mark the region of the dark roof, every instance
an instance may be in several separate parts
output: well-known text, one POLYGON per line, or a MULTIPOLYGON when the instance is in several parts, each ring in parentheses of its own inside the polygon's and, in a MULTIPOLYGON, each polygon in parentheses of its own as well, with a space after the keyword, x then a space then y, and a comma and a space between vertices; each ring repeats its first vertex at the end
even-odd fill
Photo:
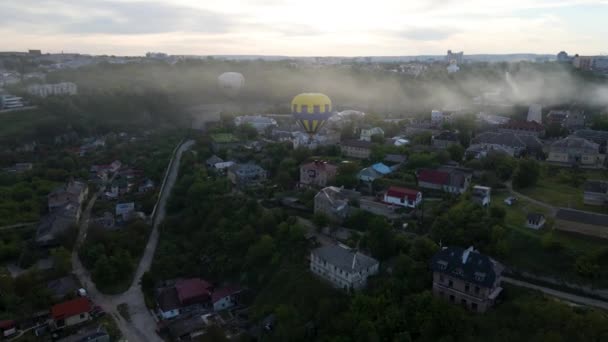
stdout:
POLYGON ((544 215, 539 213, 529 213, 527 216, 527 221, 537 223, 541 221, 544 217, 544 215))
POLYGON ((467 282, 477 284, 486 287, 492 287, 496 279, 502 272, 502 266, 487 256, 480 253, 472 248, 466 249, 459 247, 444 247, 432 257, 430 264, 431 269, 435 272, 443 273, 463 280, 467 282))
POLYGON ((168 328, 171 336, 175 339, 192 333, 198 331, 202 329, 206 326, 205 320, 202 315, 194 315, 186 318, 174 320, 169 323, 168 328))
POLYGON ((434 140, 456 141, 460 140, 459 139, 457 134, 453 132, 448 131, 444 131, 440 133, 440 134, 433 137, 434 140))
POLYGON ((235 286, 231 287, 224 287, 213 291, 212 296, 212 302, 214 303, 228 296, 231 296, 240 292, 242 290, 238 287, 233 287, 235 286))
POLYGON ((387 154, 384 158, 385 163, 386 162, 397 163, 405 163, 407 160, 407 156, 398 154, 387 154))
POLYGON ((54 320, 64 319, 73 316, 88 312, 91 310, 92 306, 91 301, 87 298, 82 297, 54 305, 51 309, 51 314, 54 320))
POLYGON ((569 136, 565 138, 557 141, 552 144, 550 148, 582 148, 597 151, 599 150, 599 145, 585 139, 574 136, 569 136))
POLYGON ((71 273, 70 275, 57 279, 49 281, 47 284, 47 287, 53 296, 57 298, 62 298, 69 294, 74 292, 78 289, 79 285, 77 279, 71 273))
POLYGON ((473 140, 474 143, 480 143, 500 145, 516 148, 542 149, 542 143, 536 136, 517 134, 509 132, 503 132, 499 133, 495 132, 485 132, 476 136, 473 140))
POLYGON ((573 134, 578 137, 586 139, 602 145, 606 144, 608 141, 608 131, 600 131, 588 129, 584 129, 582 130, 578 130, 573 134))
POLYGON ((161 290, 157 297, 157 301, 160 308, 163 312, 170 311, 182 307, 177 294, 177 290, 173 287, 169 287, 171 288, 166 288, 161 290))
POLYGON ((513 120, 509 122, 500 126, 500 128, 505 129, 514 130, 535 131, 539 132, 544 130, 544 127, 540 124, 534 121, 513 120))
POLYGON ((361 253, 335 245, 331 245, 318 248, 312 251, 314 255, 341 269, 349 272, 354 271, 359 271, 370 267, 378 263, 378 261, 361 253), (353 268, 353 259, 356 258, 356 260, 353 268))
POLYGON ((421 192, 420 191, 411 189, 394 186, 391 186, 387 191, 387 196, 399 198, 408 198, 408 200, 416 200, 417 194, 421 192))
POLYGON ((608 194, 608 182, 606 181, 594 180, 590 180, 585 182, 584 187, 584 191, 587 192, 600 193, 604 194, 608 194))
POLYGON ((347 141, 342 141, 340 144, 343 146, 353 147, 360 148, 371 148, 372 144, 371 142, 360 140, 345 140, 347 141))
POLYGON ((224 160, 215 155, 212 156, 206 160, 206 164, 209 164, 214 165, 214 164, 223 162, 224 160))
POLYGON ((608 229, 608 215, 599 214, 590 212, 586 212, 572 209, 560 208, 557 212, 556 217, 557 219, 567 221, 599 226, 603 227, 608 229))

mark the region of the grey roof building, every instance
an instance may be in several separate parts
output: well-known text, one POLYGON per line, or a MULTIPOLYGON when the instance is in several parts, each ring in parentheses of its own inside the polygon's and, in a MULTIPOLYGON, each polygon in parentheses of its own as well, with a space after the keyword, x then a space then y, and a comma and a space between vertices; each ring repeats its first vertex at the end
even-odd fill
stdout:
POLYGON ((578 165, 595 168, 603 166, 605 161, 605 155, 600 153, 599 144, 572 135, 557 141, 552 144, 549 151, 549 155, 546 161, 567 165, 578 165))
POLYGON ((512 156, 520 156, 525 154, 536 155, 542 152, 543 144, 535 135, 527 135, 517 134, 510 132, 484 132, 475 137, 472 141, 473 144, 477 144, 483 147, 496 147, 496 149, 503 147, 507 147, 508 151, 512 151, 512 156))
POLYGON ((608 239, 608 215, 582 211, 573 209, 559 208, 556 215, 554 228, 560 230, 598 237, 608 239))
POLYGON ((255 164, 247 163, 249 164, 236 164, 230 167, 228 171, 228 177, 234 185, 241 189, 253 186, 259 185, 266 180, 267 175, 265 170, 261 167, 255 164))
POLYGON ((377 273, 379 266, 379 262, 375 259, 351 249, 336 245, 321 247, 311 251, 311 257, 310 268, 312 272, 329 281, 336 287, 346 289, 360 289, 366 286, 368 277, 377 273))
POLYGON ((433 272, 433 295, 447 299, 453 303, 462 305, 473 311, 484 312, 494 304, 496 299, 503 289, 500 285, 503 266, 489 257, 476 251, 473 247, 466 249, 459 247, 444 247, 433 256, 430 262, 430 267, 433 272))
POLYGON ((608 182, 599 180, 588 180, 584 185, 584 191, 583 195, 584 203, 588 205, 594 205, 599 206, 608 204, 608 182))

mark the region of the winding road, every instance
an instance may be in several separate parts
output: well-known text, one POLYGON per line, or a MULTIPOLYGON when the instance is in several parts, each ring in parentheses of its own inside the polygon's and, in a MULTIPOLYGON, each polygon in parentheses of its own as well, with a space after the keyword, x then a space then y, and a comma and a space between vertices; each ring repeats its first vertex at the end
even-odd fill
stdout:
POLYGON ((141 276, 150 269, 158 242, 159 234, 159 225, 164 220, 166 212, 166 204, 177 178, 182 154, 194 144, 194 140, 188 140, 180 145, 175 152, 160 193, 153 224, 153 228, 130 287, 128 290, 118 295, 106 295, 99 292, 91 278, 90 272, 82 265, 77 252, 79 248, 86 239, 91 211, 97 198, 101 193, 102 189, 90 199, 83 213, 76 245, 72 254, 73 272, 87 290, 88 294, 92 301, 103 308, 105 312, 113 317, 124 338, 129 341, 154 342, 162 342, 161 338, 156 334, 156 322, 153 315, 146 306, 139 284, 141 276), (127 304, 130 317, 130 321, 125 320, 119 313, 117 307, 121 304, 127 304))

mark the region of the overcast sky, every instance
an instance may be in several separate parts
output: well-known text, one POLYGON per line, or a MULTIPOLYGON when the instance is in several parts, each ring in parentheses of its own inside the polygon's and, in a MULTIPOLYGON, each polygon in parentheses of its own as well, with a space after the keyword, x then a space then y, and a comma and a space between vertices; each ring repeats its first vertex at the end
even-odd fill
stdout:
POLYGON ((159 51, 174 54, 250 54, 308 56, 332 55, 341 56, 444 54, 447 49, 469 53, 510 53, 523 52, 555 54, 561 50, 582 54, 608 53, 608 0, 364 0, 168 0, 148 1, 126 0, 0 0, 0 50, 41 49, 46 52, 75 52, 99 54, 142 55, 149 51, 159 51))

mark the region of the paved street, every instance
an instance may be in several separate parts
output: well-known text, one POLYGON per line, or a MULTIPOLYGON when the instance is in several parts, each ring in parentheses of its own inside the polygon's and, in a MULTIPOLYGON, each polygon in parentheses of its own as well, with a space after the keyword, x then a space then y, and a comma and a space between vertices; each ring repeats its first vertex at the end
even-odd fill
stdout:
POLYGON ((95 202, 101 191, 93 195, 89 201, 83 213, 76 246, 72 254, 73 271, 87 290, 92 301, 103 308, 106 312, 114 318, 124 337, 129 341, 140 341, 145 342, 162 340, 155 332, 156 322, 145 304, 143 294, 140 289, 139 282, 142 275, 150 268, 158 241, 159 233, 158 228, 165 216, 166 203, 177 178, 182 154, 193 145, 194 141, 190 140, 181 145, 177 151, 167 177, 166 182, 161 192, 156 215, 151 233, 143 255, 137 268, 133 282, 127 291, 119 295, 106 295, 99 292, 91 279, 90 274, 81 263, 77 253, 78 248, 85 240, 88 229, 90 214, 95 202), (124 320, 117 310, 117 305, 127 303, 129 310, 131 322, 124 320))

